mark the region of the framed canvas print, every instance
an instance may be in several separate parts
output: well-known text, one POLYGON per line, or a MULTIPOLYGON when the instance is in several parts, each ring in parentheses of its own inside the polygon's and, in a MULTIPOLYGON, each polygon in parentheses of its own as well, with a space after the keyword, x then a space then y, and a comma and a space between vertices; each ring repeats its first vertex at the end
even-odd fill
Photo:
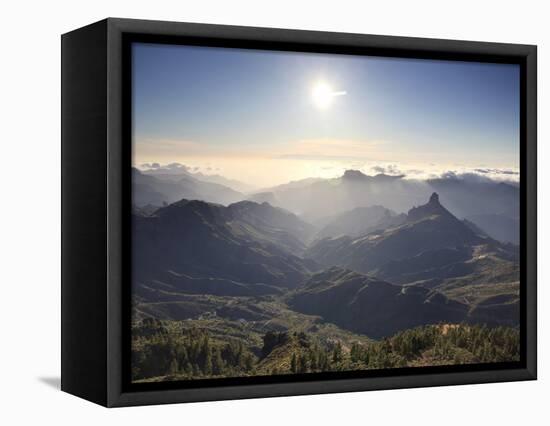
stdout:
POLYGON ((62 36, 62 390, 107 406, 118 406, 536 379, 536 46, 115 19, 107 19, 62 36))

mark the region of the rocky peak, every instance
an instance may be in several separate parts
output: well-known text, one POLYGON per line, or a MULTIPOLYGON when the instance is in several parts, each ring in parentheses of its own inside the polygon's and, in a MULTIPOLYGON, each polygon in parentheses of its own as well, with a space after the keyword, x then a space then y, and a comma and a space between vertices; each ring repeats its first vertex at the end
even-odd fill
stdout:
POLYGON ((413 207, 408 213, 408 221, 416 221, 430 216, 437 215, 441 216, 443 215, 448 216, 452 216, 452 214, 440 204, 439 198, 438 194, 434 192, 430 197, 428 203, 417 207, 413 207))

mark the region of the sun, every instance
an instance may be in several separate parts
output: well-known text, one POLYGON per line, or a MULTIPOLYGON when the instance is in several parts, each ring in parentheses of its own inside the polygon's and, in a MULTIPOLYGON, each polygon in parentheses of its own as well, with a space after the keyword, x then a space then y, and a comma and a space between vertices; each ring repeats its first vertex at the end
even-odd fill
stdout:
POLYGON ((322 109, 327 109, 333 102, 335 97, 344 95, 347 93, 344 91, 336 91, 327 83, 323 81, 319 81, 314 84, 312 92, 312 99, 313 103, 317 108, 322 109))
POLYGON ((333 94, 332 96, 333 91, 330 85, 324 82, 319 82, 314 85, 312 93, 313 102, 315 106, 321 109, 325 109, 329 107, 333 100, 333 94))

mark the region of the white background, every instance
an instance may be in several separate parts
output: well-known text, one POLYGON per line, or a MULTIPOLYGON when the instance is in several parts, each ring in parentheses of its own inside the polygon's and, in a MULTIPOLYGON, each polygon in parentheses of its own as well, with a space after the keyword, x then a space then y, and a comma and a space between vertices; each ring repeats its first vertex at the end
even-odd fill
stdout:
POLYGON ((498 425, 549 424, 550 382, 548 367, 550 294, 546 287, 549 279, 548 258, 549 226, 547 220, 539 220, 539 381, 531 382, 252 400, 117 409, 107 410, 59 391, 60 327, 60 34, 109 16, 242 25, 537 44, 539 48, 539 218, 548 218, 550 205, 546 193, 550 177, 547 140, 550 109, 546 77, 550 75, 548 15, 543 1, 428 1, 414 0, 392 1, 334 1, 262 0, 190 1, 135 0, 131 1, 4 1, 1 6, 0 95, 1 114, 0 129, 1 216, 0 359, 0 423, 7 425, 46 423, 90 425, 131 424, 186 424, 293 425, 388 424, 457 425, 494 424, 498 425))

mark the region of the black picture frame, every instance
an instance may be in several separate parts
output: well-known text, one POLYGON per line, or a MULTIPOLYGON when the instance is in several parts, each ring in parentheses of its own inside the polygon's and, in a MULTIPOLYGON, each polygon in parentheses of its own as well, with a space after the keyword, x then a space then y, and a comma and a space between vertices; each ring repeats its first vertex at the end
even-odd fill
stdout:
POLYGON ((62 40, 62 349, 62 390, 108 407, 262 397, 511 381, 536 379, 537 275, 536 133, 537 129, 537 46, 525 45, 367 35, 109 18, 63 35, 62 40), (129 380, 130 342, 130 189, 131 125, 130 104, 131 90, 129 45, 135 41, 162 43, 294 51, 519 64, 521 78, 520 139, 520 190, 521 206, 520 267, 521 361, 516 363, 410 368, 358 372, 330 373, 141 384, 131 384, 129 380))

